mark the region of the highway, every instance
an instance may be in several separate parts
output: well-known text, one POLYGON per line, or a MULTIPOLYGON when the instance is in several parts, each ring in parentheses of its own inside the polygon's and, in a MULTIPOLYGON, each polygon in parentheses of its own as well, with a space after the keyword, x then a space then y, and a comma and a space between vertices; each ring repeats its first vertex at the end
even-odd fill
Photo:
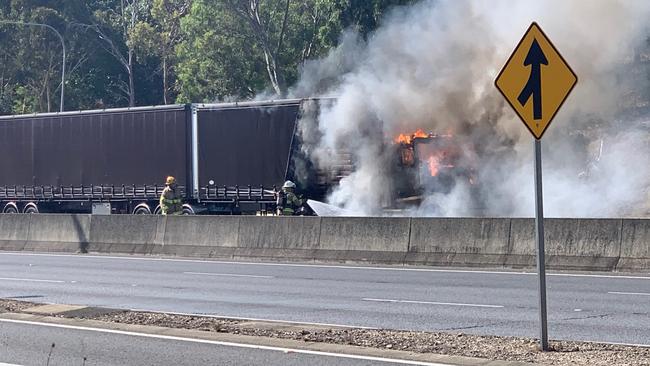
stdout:
MULTIPOLYGON (((537 279, 535 274, 500 270, 463 270, 443 268, 417 268, 267 263, 247 263, 155 258, 13 253, 0 253, 0 297, 39 302, 58 303, 260 319, 399 329, 438 331, 459 331, 476 334, 536 337, 538 332, 537 279)), ((581 340, 650 345, 650 275, 552 273, 548 275, 549 335, 551 339, 581 340)))
POLYGON ((394 360, 377 357, 368 357, 345 354, 336 354, 240 344, 225 342, 215 342, 145 334, 135 335, 122 332, 66 328, 53 325, 10 323, 2 321, 0 325, 0 366, 11 365, 34 365, 63 366, 77 365, 110 366, 137 365, 165 366, 190 365, 227 365, 240 366, 244 365, 291 366, 310 365, 319 366, 332 365, 355 366, 366 365, 370 366, 415 365, 423 363, 394 360))

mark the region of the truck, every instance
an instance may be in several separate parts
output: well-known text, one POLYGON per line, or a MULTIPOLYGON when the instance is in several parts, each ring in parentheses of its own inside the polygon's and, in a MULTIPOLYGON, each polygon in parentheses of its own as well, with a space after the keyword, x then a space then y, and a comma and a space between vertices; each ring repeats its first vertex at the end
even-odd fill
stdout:
MULTIPOLYGON (((314 119, 322 105, 335 102, 334 98, 309 98, 210 104, 187 104, 6 116, 0 117, 0 207, 2 213, 81 213, 114 214, 160 214, 159 200, 167 176, 175 176, 184 203, 183 214, 272 214, 275 210, 278 193, 285 180, 294 180, 298 185, 298 191, 311 200, 323 201, 339 182, 354 170, 353 154, 345 151, 331 152, 333 162, 326 168, 314 166, 302 148, 299 127, 304 113, 311 113, 305 120, 314 119)), ((421 201, 431 187, 449 186, 439 183, 460 170, 453 163, 453 140, 450 136, 419 132, 391 142, 395 155, 394 200, 387 205, 398 209, 421 201)))
POLYGON ((276 192, 291 175, 292 152, 296 150, 294 139, 301 106, 305 99, 209 104, 190 104, 6 116, 0 118, 0 207, 3 213, 85 213, 160 214, 159 198, 167 176, 175 176, 184 201, 183 212, 187 214, 227 214, 271 212, 275 207, 276 192))

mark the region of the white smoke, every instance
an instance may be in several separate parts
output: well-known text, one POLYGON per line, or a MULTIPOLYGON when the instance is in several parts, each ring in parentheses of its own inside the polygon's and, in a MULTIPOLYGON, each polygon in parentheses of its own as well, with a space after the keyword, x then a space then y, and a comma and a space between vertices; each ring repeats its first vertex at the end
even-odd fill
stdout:
POLYGON ((365 41, 347 31, 339 46, 327 58, 305 64, 300 82, 293 89, 294 96, 337 95, 333 105, 321 107, 319 117, 302 129, 310 138, 305 151, 317 165, 323 167, 332 162, 332 151, 351 151, 357 168, 330 195, 329 202, 359 215, 381 214, 394 198, 395 150, 390 146, 393 136, 420 128, 435 133, 451 132, 467 151, 465 158, 477 165, 477 186, 471 186, 466 179, 458 179, 449 191, 428 190, 422 203, 408 212, 413 215, 460 216, 470 215, 529 216, 533 214, 532 138, 492 84, 496 75, 531 22, 537 21, 579 77, 578 84, 543 139, 545 210, 547 216, 574 216, 646 215, 650 174, 650 145, 647 126, 649 116, 624 119, 617 115, 623 97, 641 82, 648 88, 647 74, 628 80, 620 77, 630 66, 635 49, 649 36, 650 1, 458 1, 423 1, 412 6, 395 8, 383 21, 381 27, 365 41))

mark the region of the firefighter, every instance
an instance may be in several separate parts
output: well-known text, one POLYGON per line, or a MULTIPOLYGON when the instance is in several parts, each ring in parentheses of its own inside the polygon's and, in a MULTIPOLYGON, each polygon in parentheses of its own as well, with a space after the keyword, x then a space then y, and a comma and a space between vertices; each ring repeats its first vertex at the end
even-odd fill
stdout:
POLYGON ((178 215, 182 214, 183 210, 182 206, 182 202, 177 191, 177 186, 175 178, 172 176, 168 176, 166 179, 166 186, 163 191, 160 198, 160 204, 161 210, 163 215, 178 215))
POLYGON ((296 213, 303 204, 303 201, 297 197, 297 196, 294 192, 296 185, 292 181, 288 180, 282 185, 282 191, 278 193, 277 206, 277 214, 284 216, 291 216, 296 214, 296 213))

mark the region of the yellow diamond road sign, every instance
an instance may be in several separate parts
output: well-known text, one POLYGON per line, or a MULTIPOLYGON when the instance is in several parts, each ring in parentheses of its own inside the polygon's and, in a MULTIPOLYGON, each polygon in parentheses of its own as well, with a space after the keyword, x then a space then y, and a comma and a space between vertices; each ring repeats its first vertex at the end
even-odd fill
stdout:
POLYGON ((550 124, 553 118, 577 82, 577 77, 541 29, 536 23, 532 23, 508 60, 495 81, 496 86, 535 137, 540 139, 550 124))

